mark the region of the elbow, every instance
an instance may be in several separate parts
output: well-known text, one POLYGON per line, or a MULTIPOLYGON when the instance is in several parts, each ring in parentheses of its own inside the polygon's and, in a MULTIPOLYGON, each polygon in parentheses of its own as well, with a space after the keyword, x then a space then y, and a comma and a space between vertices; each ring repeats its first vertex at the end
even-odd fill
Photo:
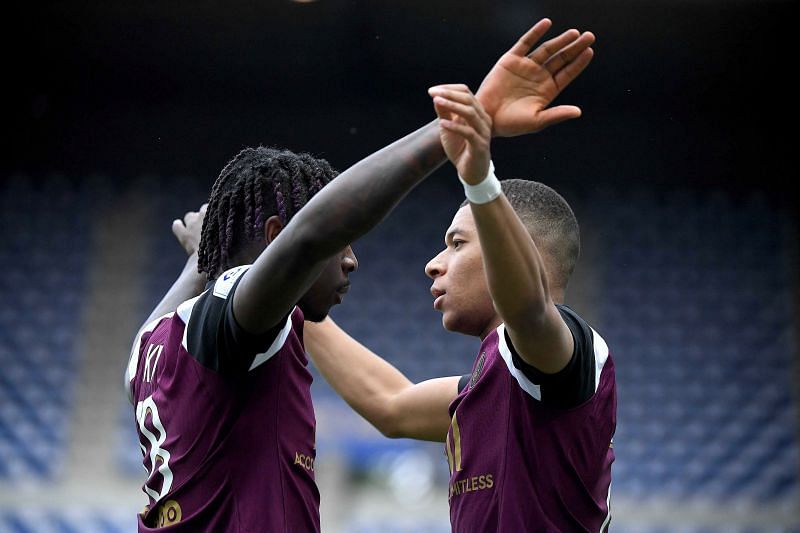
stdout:
POLYGON ((383 436, 391 439, 406 438, 408 434, 404 427, 403 420, 398 411, 389 404, 384 410, 376 419, 373 424, 383 436))
POLYGON ((515 302, 514 306, 496 306, 496 310, 506 324, 512 324, 519 328, 524 328, 525 331, 536 331, 540 327, 546 324, 548 315, 549 307, 553 304, 542 299, 534 299, 534 300, 515 302))
POLYGON ((399 427, 393 426, 387 426, 385 427, 378 428, 382 435, 387 438, 392 439, 397 439, 406 437, 405 433, 401 431, 399 427))
POLYGON ((546 334, 551 328, 553 323, 553 319, 558 315, 553 302, 545 299, 536 299, 534 300, 520 303, 510 308, 499 310, 498 311, 507 328, 513 331, 526 333, 526 335, 535 336, 546 334))

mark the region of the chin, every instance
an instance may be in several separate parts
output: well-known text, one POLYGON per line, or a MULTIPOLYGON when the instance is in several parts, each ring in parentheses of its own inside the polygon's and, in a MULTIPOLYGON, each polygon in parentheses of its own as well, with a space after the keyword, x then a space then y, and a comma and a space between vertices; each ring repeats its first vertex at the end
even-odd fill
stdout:
POLYGON ((463 332, 461 327, 462 325, 458 323, 458 321, 451 318, 446 315, 442 315, 442 325, 445 330, 450 332, 461 333, 463 332))
POLYGON ((479 337, 481 334, 481 330, 474 322, 468 321, 460 321, 451 316, 443 315, 442 322, 444 329, 450 332, 471 336, 479 337))
POLYGON ((320 309, 312 307, 305 306, 299 305, 300 308, 304 316, 304 320, 312 322, 321 322, 328 316, 330 308, 320 309))

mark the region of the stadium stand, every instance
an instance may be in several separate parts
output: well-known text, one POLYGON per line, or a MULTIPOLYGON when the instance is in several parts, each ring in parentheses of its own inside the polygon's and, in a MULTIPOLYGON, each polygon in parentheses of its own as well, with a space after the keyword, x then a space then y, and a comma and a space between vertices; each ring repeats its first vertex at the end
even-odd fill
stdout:
POLYGON ((605 276, 601 326, 617 362, 619 394, 618 431, 614 442, 619 459, 614 466, 614 491, 639 499, 658 494, 686 500, 699 497, 723 501, 742 497, 760 502, 774 500, 798 501, 798 463, 795 422, 797 418, 792 398, 792 364, 796 347, 791 290, 790 225, 785 216, 771 209, 766 197, 736 198, 720 193, 680 191, 660 196, 640 190, 621 200, 618 196, 602 216, 609 239, 605 240, 605 276))
POLYGON ((0 314, 0 395, 0 479, 9 482, 57 476, 63 467, 64 452, 69 434, 70 405, 76 368, 75 347, 87 266, 91 218, 84 206, 92 201, 89 187, 55 176, 36 183, 18 175, 0 184, 0 219, 4 232, 0 245, 0 260, 4 273, 0 281, 5 303, 0 314))
MULTIPOLYGON (((764 533, 800 531, 796 401, 792 370, 797 347, 793 301, 796 237, 788 213, 775 208, 768 197, 699 190, 600 190, 572 195, 581 214, 584 240, 592 239, 591 255, 583 258, 581 269, 591 268, 601 286, 592 304, 597 328, 611 345, 618 375, 619 405, 612 501, 624 502, 610 529, 615 532, 764 533), (695 523, 671 521, 670 505, 692 507, 697 500, 740 514, 729 517, 700 512, 695 523)), ((0 184, 0 220, 7 229, 0 244, 4 275, 0 283, 9 303, 0 309, 0 493, 3 502, 32 479, 58 481, 70 437, 69 412, 79 372, 76 335, 85 295, 92 225, 98 223, 84 207, 109 191, 95 183, 57 178, 35 182, 17 177, 0 184)), ((439 314, 432 310, 423 265, 441 246, 442 234, 458 204, 440 206, 441 198, 453 197, 448 187, 434 183, 421 188, 372 234, 354 244, 361 263, 345 305, 335 308, 334 317, 350 332, 416 380, 469 372, 476 345, 472 339, 442 332, 439 314)), ((376 477, 388 482, 403 477, 398 456, 432 466, 412 481, 431 487, 432 494, 445 489, 446 469, 439 445, 385 439, 350 412, 317 374, 313 388, 318 413, 320 458, 335 454, 344 459, 346 484, 376 477)), ((141 280, 144 294, 136 313, 143 318, 183 265, 182 253, 169 232, 170 220, 203 203, 208 185, 204 180, 178 179, 162 182, 152 178, 151 186, 159 186, 151 228, 161 228, 148 245, 150 259, 141 280)), ((0 504, 0 532, 119 532, 132 530, 129 506, 144 500, 134 490, 118 510, 46 505, 22 508, 0 504)), ((137 485, 142 471, 130 413, 120 396, 118 424, 111 439, 115 468, 137 485)), ((409 522, 355 512, 339 526, 339 533, 448 531, 446 522, 423 518, 409 522)))

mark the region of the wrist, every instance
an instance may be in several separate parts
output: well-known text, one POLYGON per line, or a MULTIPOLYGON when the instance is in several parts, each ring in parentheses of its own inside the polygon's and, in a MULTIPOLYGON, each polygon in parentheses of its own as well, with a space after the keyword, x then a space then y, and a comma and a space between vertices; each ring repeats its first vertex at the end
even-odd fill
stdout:
POLYGON ((493 162, 490 160, 486 177, 478 183, 473 185, 469 184, 459 175, 459 179, 464 187, 465 195, 468 201, 473 204, 484 204, 492 201, 498 197, 502 192, 501 184, 495 175, 493 162))
POLYGON ((490 134, 492 138, 499 136, 494 124, 494 118, 497 111, 497 105, 496 100, 491 99, 491 95, 487 96, 486 94, 487 90, 482 90, 483 86, 482 85, 474 95, 483 108, 490 120, 491 134, 490 134))

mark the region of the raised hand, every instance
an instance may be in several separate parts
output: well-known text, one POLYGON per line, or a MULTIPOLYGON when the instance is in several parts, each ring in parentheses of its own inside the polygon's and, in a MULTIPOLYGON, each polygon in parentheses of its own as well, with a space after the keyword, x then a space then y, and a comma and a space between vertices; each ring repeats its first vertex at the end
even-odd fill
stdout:
POLYGON ((466 86, 457 84, 436 86, 429 89, 439 121, 440 140, 448 158, 458 170, 459 176, 470 184, 477 184, 486 177, 489 166, 492 123, 491 117, 486 113, 478 100, 466 86))
POLYGON ((201 237, 202 226, 208 203, 201 205, 198 211, 190 211, 186 213, 182 219, 175 219, 172 224, 172 231, 178 241, 189 256, 197 252, 201 237))
POLYGON ((581 110, 578 106, 564 105, 547 108, 553 101, 589 64, 593 56, 592 46, 596 37, 590 32, 581 33, 575 29, 571 29, 533 48, 552 25, 551 21, 546 18, 541 20, 525 33, 509 51, 502 55, 483 81, 476 95, 486 111, 493 118, 493 136, 509 137, 540 131, 549 126, 581 116, 581 110))

